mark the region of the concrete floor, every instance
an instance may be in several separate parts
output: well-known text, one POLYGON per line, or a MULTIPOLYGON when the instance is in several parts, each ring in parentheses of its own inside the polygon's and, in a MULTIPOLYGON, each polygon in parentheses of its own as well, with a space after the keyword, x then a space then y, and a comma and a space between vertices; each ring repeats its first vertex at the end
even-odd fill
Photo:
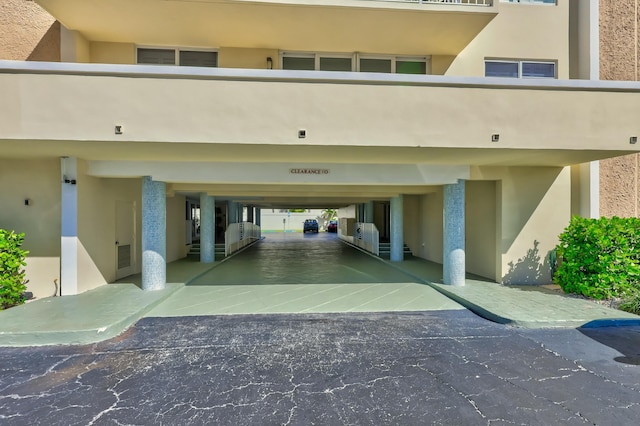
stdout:
POLYGON ((226 261, 194 280, 145 316, 170 316, 269 313, 379 312, 402 311, 418 311, 463 309, 463 307, 425 284, 418 283, 414 278, 340 241, 335 234, 270 234, 263 240, 241 254, 226 261))

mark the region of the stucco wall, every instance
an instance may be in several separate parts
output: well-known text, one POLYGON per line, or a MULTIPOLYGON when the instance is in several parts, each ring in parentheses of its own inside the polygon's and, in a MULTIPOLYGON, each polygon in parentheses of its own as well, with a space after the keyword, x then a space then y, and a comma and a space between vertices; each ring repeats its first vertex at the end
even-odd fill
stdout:
POLYGON ((617 216, 622 217, 638 217, 640 204, 638 179, 640 171, 639 166, 640 157, 636 154, 604 160, 600 161, 600 215, 607 217, 617 216))
MULTIPOLYGON (((496 240, 496 181, 467 181, 465 201, 466 207, 466 267, 467 271, 481 276, 496 280, 497 245, 496 240)), ((441 263, 443 258, 443 193, 441 188, 434 193, 422 195, 404 195, 404 241, 410 248, 414 256, 441 263)))
POLYGON ((436 192, 429 194, 423 198, 422 205, 422 210, 424 217, 424 221, 422 233, 424 245, 424 258, 431 261, 441 263, 443 262, 443 191, 440 187, 436 192))
MULTIPOLYGON (((604 80, 622 80, 639 81, 639 56, 640 48, 638 30, 640 15, 638 11, 638 0, 600 0, 600 77, 604 80)), ((600 215, 605 216, 638 217, 640 210, 640 188, 638 184, 640 171, 640 158, 637 154, 600 161, 600 215)))
POLYGON ((497 222, 496 217, 496 181, 467 181, 465 190, 466 206, 465 210, 466 220, 465 228, 466 232, 466 271, 498 281, 500 277, 496 277, 497 248, 496 235, 497 222))
MULTIPOLYGON (((141 200, 141 179, 112 179, 98 178, 86 175, 86 162, 80 161, 78 187, 79 194, 78 231, 80 244, 78 262, 78 291, 82 292, 116 280, 116 201, 133 202, 135 207, 135 264, 132 273, 140 273, 142 263, 141 236, 142 225, 141 200)), ((185 203, 184 196, 176 195, 166 199, 167 224, 166 228, 167 242, 166 260, 170 262, 185 257, 187 250, 184 227, 185 203)))
MULTIPOLYGON (((557 70, 558 78, 569 78, 569 0, 560 0, 557 5, 525 4, 519 4, 499 3, 499 13, 475 39, 462 51, 447 70, 445 75, 456 76, 484 76, 484 58, 544 60, 553 60, 558 62, 557 70)), ((446 58, 439 58, 434 64, 434 74, 440 74, 442 65, 446 63, 446 58)))
POLYGON ((0 0, 0 59, 11 60, 50 61, 55 62, 60 61, 60 24, 39 6, 35 2, 23 0, 0 0))
POLYGON ((322 227, 323 223, 320 218, 322 214, 322 209, 310 209, 310 211, 301 212, 281 213, 279 209, 267 209, 263 208, 260 213, 261 217, 261 229, 264 231, 272 231, 279 232, 283 231, 290 232, 303 232, 304 222, 307 219, 317 219, 320 227, 322 227))
POLYGON ((135 64, 136 60, 136 49, 134 44, 129 43, 90 42, 90 55, 92 63, 117 64, 135 64))
POLYGON ((548 258, 549 253, 557 244, 559 235, 569 223, 571 214, 571 178, 570 167, 563 168, 551 167, 481 167, 472 169, 472 179, 496 180, 496 214, 497 220, 496 235, 498 250, 497 254, 498 258, 496 275, 504 284, 543 284, 551 282, 550 269, 548 258))
POLYGON ((403 242, 408 245, 414 253, 421 245, 421 232, 422 224, 419 199, 419 196, 411 195, 403 195, 403 242))
POLYGON ((82 34, 76 31, 72 31, 62 27, 60 40, 61 46, 61 61, 65 62, 82 63, 87 63, 91 62, 90 43, 82 34))
POLYGON ((53 296, 55 289, 53 280, 59 279, 60 259, 60 220, 61 204, 60 163, 58 159, 25 161, 27 160, 0 159, 0 200, 2 200, 0 211, 0 227, 20 233, 25 233, 24 249, 29 251, 26 269, 28 283, 26 288, 37 297, 53 296), (25 207, 25 199, 29 199, 30 205, 25 207))
POLYGON ((266 58, 271 56, 273 63, 273 69, 279 68, 279 54, 278 50, 272 49, 251 49, 222 47, 219 51, 219 66, 225 68, 238 68, 261 69, 265 69, 267 66, 266 58))
POLYGON ((166 202, 166 216, 167 220, 166 229, 166 257, 167 262, 171 262, 183 258, 187 255, 187 251, 185 229, 185 206, 186 200, 184 196, 177 194, 171 197, 167 197, 166 202))
POLYGON ((97 178, 86 175, 86 163, 80 160, 78 175, 78 236, 80 245, 78 259, 78 291, 83 292, 107 283, 115 281, 116 275, 116 200, 130 201, 135 203, 137 211, 135 223, 136 236, 135 243, 136 251, 134 273, 141 271, 141 216, 140 212, 141 200, 141 184, 140 179, 109 179, 97 178))
POLYGON ((600 77, 604 80, 638 80, 638 36, 637 31, 638 19, 637 0, 600 0, 600 77))

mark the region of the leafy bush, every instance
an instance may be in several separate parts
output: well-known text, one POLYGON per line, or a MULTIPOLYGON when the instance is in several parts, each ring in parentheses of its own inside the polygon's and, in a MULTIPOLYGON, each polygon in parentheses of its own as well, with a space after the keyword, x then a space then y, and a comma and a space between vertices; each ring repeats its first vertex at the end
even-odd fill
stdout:
POLYGON ((26 289, 25 271, 22 267, 26 265, 25 258, 28 252, 20 248, 24 240, 24 234, 17 234, 14 232, 0 229, 0 310, 24 303, 23 293, 26 289))
POLYGON ((633 314, 640 315, 640 291, 631 296, 626 299, 620 304, 619 309, 633 314))
POLYGON ((560 236, 560 242, 556 249, 558 256, 558 268, 553 279, 566 293, 574 293, 597 299, 609 299, 615 297, 630 297, 640 290, 640 218, 610 218, 590 219, 573 217, 570 224, 560 236))

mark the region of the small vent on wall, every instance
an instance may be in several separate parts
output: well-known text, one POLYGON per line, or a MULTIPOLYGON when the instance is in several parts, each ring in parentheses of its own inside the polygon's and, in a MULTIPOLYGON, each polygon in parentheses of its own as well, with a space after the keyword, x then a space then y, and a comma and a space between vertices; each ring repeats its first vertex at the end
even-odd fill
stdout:
POLYGON ((131 245, 119 245, 118 248, 118 269, 122 269, 131 266, 131 245))

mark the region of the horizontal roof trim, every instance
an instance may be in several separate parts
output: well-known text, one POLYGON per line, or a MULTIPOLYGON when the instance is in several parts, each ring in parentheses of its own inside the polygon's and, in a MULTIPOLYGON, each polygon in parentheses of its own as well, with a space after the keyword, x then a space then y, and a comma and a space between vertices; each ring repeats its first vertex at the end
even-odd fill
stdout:
POLYGON ((501 88, 546 90, 613 91, 640 92, 640 82, 626 81, 531 79, 484 77, 456 77, 437 75, 393 74, 353 72, 281 70, 194 67, 143 65, 98 64, 0 60, 0 74, 54 74, 143 78, 233 80, 322 83, 341 84, 440 86, 497 89, 501 88))

